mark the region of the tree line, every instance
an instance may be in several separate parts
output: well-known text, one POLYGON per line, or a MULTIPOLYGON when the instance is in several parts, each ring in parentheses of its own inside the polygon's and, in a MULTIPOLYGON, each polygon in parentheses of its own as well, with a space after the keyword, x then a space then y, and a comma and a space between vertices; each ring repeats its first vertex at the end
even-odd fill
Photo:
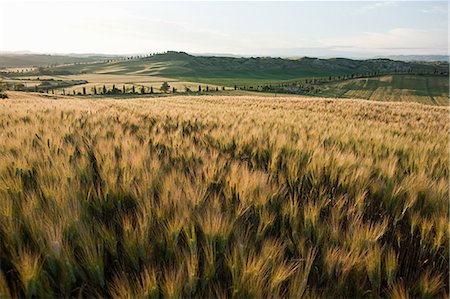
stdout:
MULTIPOLYGON (((170 86, 168 82, 164 81, 157 92, 153 86, 147 87, 142 85, 138 86, 132 85, 131 87, 124 85, 119 89, 114 83, 109 89, 105 84, 100 88, 96 86, 92 87, 89 93, 86 87, 82 87, 81 91, 72 90, 72 92, 68 92, 64 89, 62 89, 62 95, 108 95, 131 94, 151 94, 184 93, 217 92, 221 90, 224 91, 226 90, 224 86, 220 88, 216 86, 217 87, 211 87, 207 85, 199 85, 196 89, 186 86, 181 91, 174 86, 170 86)), ((54 93, 53 89, 51 93, 54 93)), ((49 93, 48 89, 46 92, 49 93)))

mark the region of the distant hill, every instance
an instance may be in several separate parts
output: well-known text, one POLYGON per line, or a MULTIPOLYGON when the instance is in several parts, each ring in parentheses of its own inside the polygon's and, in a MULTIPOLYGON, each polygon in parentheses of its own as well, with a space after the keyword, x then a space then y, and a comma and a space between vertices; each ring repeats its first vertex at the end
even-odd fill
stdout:
POLYGON ((450 62, 450 56, 446 55, 391 55, 393 56, 388 56, 387 58, 395 60, 406 61, 414 61, 433 62, 440 62, 438 61, 450 62))
POLYGON ((186 80, 216 84, 235 83, 245 83, 279 81, 293 80, 303 78, 352 75, 350 74, 381 73, 421 73, 448 72, 448 63, 424 63, 397 61, 386 59, 355 60, 343 58, 322 59, 305 57, 297 59, 289 59, 266 57, 256 57, 244 58, 212 56, 195 56, 182 52, 166 52, 168 53, 154 55, 133 61, 124 61, 115 63, 110 69, 117 73, 138 72, 142 74, 154 74, 186 80))
POLYGON ((142 59, 142 63, 149 62, 171 62, 173 66, 159 71, 165 74, 175 74, 179 76, 185 75, 190 76, 195 75, 199 73, 213 76, 217 75, 221 76, 225 74, 230 75, 237 75, 247 72, 253 76, 263 76, 267 73, 283 77, 305 77, 329 75, 342 75, 354 73, 377 72, 429 72, 435 70, 445 71, 448 64, 410 63, 403 61, 396 61, 389 59, 379 59, 357 60, 342 58, 323 59, 306 57, 295 59, 289 59, 266 57, 251 57, 249 58, 243 57, 195 56, 182 52, 168 52, 163 54, 159 54, 142 59))
POLYGON ((56 65, 76 63, 86 63, 104 60, 110 58, 106 56, 96 55, 83 56, 85 55, 59 55, 37 54, 6 53, 0 53, 0 68, 17 68, 36 67, 40 67, 52 65, 56 65))
POLYGON ((146 56, 136 56, 86 64, 69 65, 49 68, 44 70, 43 74, 79 74, 86 73, 154 75, 194 82, 201 82, 211 84, 229 85, 236 84, 274 83, 305 78, 315 78, 333 76, 341 76, 377 74, 406 73, 418 73, 435 74, 448 73, 448 63, 442 62, 414 62, 396 61, 389 59, 379 59, 357 60, 342 58, 323 59, 306 57, 295 59, 290 59, 267 57, 233 57, 211 56, 196 56, 181 52, 170 51, 165 53, 146 56))

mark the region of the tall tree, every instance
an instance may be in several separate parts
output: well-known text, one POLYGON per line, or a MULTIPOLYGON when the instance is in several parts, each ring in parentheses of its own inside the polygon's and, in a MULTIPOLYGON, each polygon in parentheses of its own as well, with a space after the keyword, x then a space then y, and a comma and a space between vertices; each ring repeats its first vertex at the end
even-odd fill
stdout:
POLYGON ((164 92, 168 92, 170 88, 169 84, 165 81, 161 86, 160 90, 164 92))

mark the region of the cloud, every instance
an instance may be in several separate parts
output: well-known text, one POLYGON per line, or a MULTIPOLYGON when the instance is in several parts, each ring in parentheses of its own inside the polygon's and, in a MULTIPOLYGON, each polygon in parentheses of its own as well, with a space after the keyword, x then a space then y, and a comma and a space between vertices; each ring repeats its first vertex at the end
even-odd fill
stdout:
MULTIPOLYGON (((385 32, 366 32, 362 34, 350 36, 339 36, 306 41, 301 40, 294 43, 278 44, 278 46, 267 47, 261 46, 258 53, 268 54, 273 53, 280 53, 280 55, 287 56, 297 53, 302 53, 305 55, 321 55, 323 56, 336 54, 341 55, 360 55, 364 56, 377 55, 447 55, 447 50, 448 38, 446 30, 428 30, 409 28, 395 28, 385 32)), ((258 41, 254 41, 253 45, 258 45, 258 41)))
POLYGON ((388 7, 394 7, 398 5, 396 2, 397 1, 385 1, 383 2, 379 2, 371 3, 358 7, 353 10, 351 14, 356 15, 364 14, 375 10, 382 9, 388 7))
POLYGON ((446 14, 448 13, 448 9, 447 5, 435 5, 427 9, 423 9, 422 11, 423 13, 432 14, 446 14))
POLYGON ((39 52, 76 52, 129 53, 171 50, 181 50, 200 53, 224 53, 243 54, 264 53, 268 55, 275 53, 293 53, 297 51, 326 54, 328 50, 341 53, 406 54, 446 54, 448 37, 447 26, 439 25, 448 19, 442 13, 448 5, 437 3, 415 6, 400 7, 400 2, 389 1, 381 2, 361 2, 344 6, 343 10, 335 11, 336 6, 305 4, 312 11, 321 8, 328 17, 325 22, 319 17, 321 10, 316 14, 285 14, 273 14, 274 17, 260 21, 263 16, 255 13, 255 8, 251 6, 238 7, 230 14, 204 3, 194 11, 202 14, 193 14, 189 5, 175 10, 180 5, 140 5, 121 2, 114 3, 94 1, 88 5, 80 5, 76 2, 59 3, 35 1, 24 6, 23 3, 9 2, 6 12, 0 19, 0 50, 22 50, 27 49, 39 52), (383 19, 385 11, 398 12, 399 18, 392 20, 383 19), (371 20, 376 16, 373 22, 355 22, 350 14, 358 12, 362 15, 355 19, 371 20), (383 32, 363 32, 402 26, 423 29, 398 28, 383 32), (431 26, 440 26, 440 30, 433 30, 431 26), (392 6, 399 6, 394 10, 386 9, 392 6), (422 18, 417 19, 417 12, 422 18), (427 9, 424 13, 419 9, 427 9), (227 22, 232 26, 224 26, 227 22))

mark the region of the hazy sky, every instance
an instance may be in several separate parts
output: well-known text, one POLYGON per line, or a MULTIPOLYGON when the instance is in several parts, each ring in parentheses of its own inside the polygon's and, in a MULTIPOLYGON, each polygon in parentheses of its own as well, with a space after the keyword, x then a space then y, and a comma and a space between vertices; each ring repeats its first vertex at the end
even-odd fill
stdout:
POLYGON ((224 53, 250 55, 292 56, 297 55, 330 56, 364 56, 406 54, 448 54, 448 1, 437 2, 427 1, 396 1, 380 2, 358 1, 347 2, 339 1, 261 2, 171 2, 129 1, 0 1, 0 51, 25 51, 56 53, 109 53, 113 54, 142 53, 170 50, 179 50, 195 53, 224 53))

